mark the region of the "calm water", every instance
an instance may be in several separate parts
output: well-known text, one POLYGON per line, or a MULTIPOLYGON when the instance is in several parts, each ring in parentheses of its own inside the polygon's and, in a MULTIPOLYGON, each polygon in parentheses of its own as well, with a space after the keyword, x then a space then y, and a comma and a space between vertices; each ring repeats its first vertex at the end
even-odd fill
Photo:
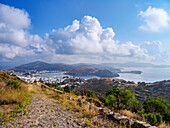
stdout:
MULTIPOLYGON (((45 74, 41 74, 41 75, 37 77, 54 77, 61 78, 65 76, 73 77, 71 75, 66 75, 58 73, 43 73, 45 74)), ((76 77, 77 77, 85 79, 98 78, 100 77, 94 76, 73 76, 76 77)))
POLYGON ((138 68, 140 67, 134 68, 135 67, 131 68, 125 68, 121 71, 126 71, 137 70, 142 71, 142 74, 134 74, 126 73, 122 73, 118 74, 121 76, 118 78, 130 81, 138 82, 139 81, 150 82, 154 82, 164 80, 170 80, 170 68, 149 68, 151 67, 143 68, 138 68))
MULTIPOLYGON (((116 77, 116 78, 123 79, 129 81, 133 81, 137 83, 139 81, 150 82, 154 82, 164 80, 170 80, 170 68, 152 68, 148 67, 146 68, 133 67, 129 68, 123 68, 122 71, 127 71, 138 70, 143 72, 142 74, 138 74, 126 73, 119 73, 120 77, 116 77)), ((41 77, 53 77, 55 76, 61 78, 65 76, 69 76, 70 75, 66 75, 57 73, 44 73, 46 74, 41 74, 41 77)), ((84 79, 96 78, 100 78, 96 76, 76 76, 84 79)))

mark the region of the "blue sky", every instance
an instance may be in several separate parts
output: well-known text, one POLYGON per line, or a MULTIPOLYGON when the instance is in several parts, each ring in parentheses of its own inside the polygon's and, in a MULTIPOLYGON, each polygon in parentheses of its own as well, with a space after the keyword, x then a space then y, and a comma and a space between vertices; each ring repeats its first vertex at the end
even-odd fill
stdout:
POLYGON ((170 42, 169 33, 170 35, 170 0, 164 0, 106 0, 108 1, 100 0, 0 0, 1 5, 0 9, 0 24, 4 24, 0 26, 0 61, 2 64, 11 63, 19 64, 29 62, 36 60, 41 60, 49 62, 80 63, 81 62, 95 63, 108 62, 130 62, 128 61, 141 62, 159 63, 167 64, 170 60, 169 54, 170 42), (8 53, 6 53, 2 48, 6 48, 8 53), (85 30, 86 26, 89 30, 85 30), (11 34, 7 34, 7 32, 11 32, 11 34), (6 13, 10 11, 10 14, 6 13))

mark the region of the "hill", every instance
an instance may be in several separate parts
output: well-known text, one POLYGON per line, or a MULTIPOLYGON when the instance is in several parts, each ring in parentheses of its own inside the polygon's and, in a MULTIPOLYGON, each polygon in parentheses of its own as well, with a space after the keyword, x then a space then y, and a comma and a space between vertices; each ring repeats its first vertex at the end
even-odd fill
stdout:
POLYGON ((25 101, 28 95, 29 91, 30 89, 31 91, 31 86, 28 87, 29 84, 28 84, 24 81, 17 77, 12 75, 9 75, 8 73, 1 71, 0 72, 0 107, 1 105, 0 110, 1 115, 3 113, 12 111, 16 106, 24 102, 26 103, 25 101))
POLYGON ((74 90, 88 90, 88 89, 93 91, 97 93, 98 96, 99 92, 101 94, 104 96, 106 91, 109 89, 116 88, 125 89, 129 89, 133 92, 134 92, 137 99, 141 102, 143 102, 146 98, 147 100, 150 96, 154 97, 158 97, 163 98, 169 102, 170 102, 170 96, 169 98, 170 90, 170 80, 168 81, 163 81, 152 83, 147 83, 143 82, 136 84, 130 81, 121 80, 113 78, 107 78, 97 79, 93 78, 95 79, 89 79, 85 84, 80 87, 76 87, 74 90))
POLYGON ((73 69, 75 67, 70 65, 59 63, 51 64, 39 61, 35 61, 37 62, 31 62, 33 63, 24 64, 16 67, 14 67, 18 69, 29 70, 52 70, 65 71, 69 71, 73 69))
POLYGON ((118 74, 105 69, 99 69, 89 68, 83 67, 80 67, 76 68, 64 74, 76 76, 92 76, 107 77, 118 77, 119 75, 118 74))

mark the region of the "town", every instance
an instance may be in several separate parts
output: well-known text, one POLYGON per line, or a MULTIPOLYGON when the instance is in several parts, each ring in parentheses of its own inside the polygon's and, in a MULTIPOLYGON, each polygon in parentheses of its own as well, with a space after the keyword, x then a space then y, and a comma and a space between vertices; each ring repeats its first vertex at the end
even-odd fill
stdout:
POLYGON ((85 83, 86 81, 85 79, 77 77, 75 77, 67 75, 63 75, 63 72, 55 71, 49 71, 45 70, 39 71, 25 71, 25 70, 23 71, 11 69, 9 70, 7 70, 5 71, 11 75, 15 75, 21 79, 27 82, 28 83, 33 83, 37 82, 44 83, 49 83, 56 84, 60 87, 70 86, 70 88, 73 84, 75 86, 79 86, 85 83))

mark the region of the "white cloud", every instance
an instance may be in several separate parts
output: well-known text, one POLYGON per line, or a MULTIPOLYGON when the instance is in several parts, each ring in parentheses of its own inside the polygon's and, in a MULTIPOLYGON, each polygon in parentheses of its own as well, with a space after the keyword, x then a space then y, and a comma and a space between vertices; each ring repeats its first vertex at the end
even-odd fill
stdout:
POLYGON ((28 44, 27 37, 27 32, 22 29, 15 29, 8 26, 4 23, 0 22, 0 43, 5 43, 19 45, 24 46, 28 44))
POLYGON ((34 54, 33 50, 20 47, 14 45, 4 44, 0 44, 0 55, 2 59, 4 58, 8 59, 12 59, 16 56, 23 56, 21 57, 27 56, 34 55, 34 54))
MULTIPOLYGON (((154 52, 161 49, 161 43, 155 42, 155 47, 152 52, 149 47, 153 47, 148 42, 142 45, 137 45, 131 42, 120 43, 118 40, 114 40, 115 33, 112 28, 103 28, 97 18, 89 16, 85 16, 80 20, 74 20, 72 24, 57 30, 53 29, 51 33, 46 33, 44 37, 42 38, 37 35, 30 34, 28 30, 31 21, 27 12, 16 8, 5 5, 0 4, 0 62, 10 60, 30 59, 30 61, 39 60, 43 60, 49 62, 72 62, 70 63, 86 62, 95 63, 117 61, 143 61, 152 59, 156 58, 154 52), (160 46, 160 49, 157 48, 160 46)), ((160 57, 163 54, 159 54, 160 57)))
POLYGON ((166 50, 165 52, 162 47, 162 42, 160 41, 155 41, 149 42, 151 41, 147 41, 143 43, 139 46, 142 48, 146 49, 147 53, 152 59, 152 61, 159 62, 165 62, 169 61, 169 56, 166 50))
POLYGON ((167 12, 163 9, 159 8, 152 8, 150 5, 146 11, 140 11, 139 15, 143 20, 145 23, 145 24, 138 27, 142 30, 154 32, 159 32, 162 28, 166 28, 169 27, 169 23, 168 23, 170 19, 167 12))
POLYGON ((6 23, 6 25, 10 26, 10 27, 19 29, 28 28, 30 24, 30 21, 28 13, 26 11, 22 10, 12 7, 8 6, 9 5, 0 4, 0 22, 2 23, 6 23))
POLYGON ((49 39, 54 43, 53 46, 55 46, 56 52, 56 54, 63 54, 80 55, 84 55, 97 56, 95 55, 103 56, 107 57, 105 56, 130 57, 140 57, 138 58, 145 57, 143 58, 148 57, 145 50, 140 47, 141 46, 136 45, 131 42, 126 42, 128 43, 121 44, 117 41, 116 41, 112 38, 116 35, 115 34, 112 28, 109 28, 103 29, 98 20, 94 17, 88 16, 84 16, 80 23, 78 20, 73 21, 73 24, 66 27, 67 28, 57 30, 53 30, 49 35, 49 39), (70 30, 71 27, 71 32, 70 30))
POLYGON ((6 5, 0 4, 0 55, 2 59, 2 60, 13 59, 13 58, 21 56, 24 57, 32 55, 35 55, 35 53, 41 52, 44 50, 45 50, 43 42, 43 38, 42 40, 38 35, 32 35, 27 31, 27 27, 28 29, 30 25, 30 21, 28 13, 26 11, 22 10, 12 7, 6 5))

